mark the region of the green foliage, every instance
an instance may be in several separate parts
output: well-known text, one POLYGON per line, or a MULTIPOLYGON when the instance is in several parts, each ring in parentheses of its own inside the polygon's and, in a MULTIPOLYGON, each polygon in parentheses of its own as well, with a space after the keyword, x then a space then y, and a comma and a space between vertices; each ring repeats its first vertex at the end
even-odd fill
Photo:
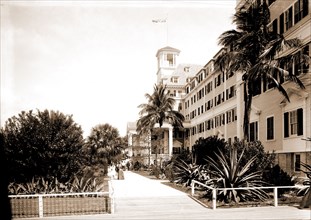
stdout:
POLYGON ((180 154, 174 154, 171 159, 171 160, 163 164, 164 169, 164 173, 166 177, 170 182, 174 182, 175 178, 176 180, 175 169, 175 164, 179 162, 178 161, 182 160, 183 161, 187 164, 190 164, 192 161, 192 154, 186 151, 182 151, 182 153, 180 154))
POLYGON ((127 144, 124 138, 119 137, 119 133, 117 129, 106 123, 107 124, 101 124, 96 126, 92 128, 91 133, 88 137, 83 151, 87 159, 87 165, 92 166, 98 166, 104 169, 105 174, 107 174, 107 170, 108 166, 114 163, 116 164, 124 158, 123 151, 127 144))
POLYGON ((140 133, 144 133, 148 132, 154 128, 154 127, 158 122, 160 129, 165 121, 167 122, 175 127, 183 127, 183 123, 184 117, 180 112, 173 110, 175 102, 175 99, 170 96, 166 89, 165 85, 160 84, 154 86, 154 90, 152 94, 145 94, 146 99, 147 97, 148 102, 144 104, 137 106, 142 109, 139 113, 141 116, 137 122, 137 131, 140 133))
POLYGON ((236 30, 228 30, 221 34, 219 38, 219 44, 227 49, 224 53, 218 56, 215 62, 215 68, 220 70, 226 74, 238 72, 242 72, 243 76, 244 109, 243 126, 244 139, 248 141, 248 136, 249 122, 253 96, 257 94, 261 88, 258 87, 262 81, 266 84, 271 83, 278 89, 285 98, 289 100, 289 96, 284 88, 280 79, 284 79, 285 75, 288 81, 292 81, 301 88, 305 88, 303 84, 295 73, 290 72, 283 68, 291 65, 298 60, 306 64, 309 59, 309 57, 300 53, 293 53, 280 56, 281 52, 288 49, 298 50, 301 49, 301 41, 297 38, 291 39, 287 39, 281 34, 276 33, 269 29, 270 19, 270 11, 266 1, 254 1, 250 7, 243 7, 235 12, 233 18, 233 22, 236 26, 236 30))
POLYGON ((174 165, 175 175, 174 182, 178 184, 181 184, 185 186, 190 186, 192 181, 193 180, 197 180, 197 181, 205 183, 209 178, 206 171, 203 167, 203 165, 189 164, 182 160, 178 160, 174 165))
POLYGON ((41 194, 64 193, 70 193, 95 192, 99 192, 104 190, 104 182, 100 181, 96 178, 73 177, 72 179, 66 182, 59 182, 57 178, 50 181, 46 180, 43 178, 39 178, 37 179, 33 178, 30 182, 26 183, 17 183, 11 182, 8 187, 9 195, 16 195, 27 194, 25 195, 34 194, 41 194))
MULTIPOLYGON (((281 169, 279 165, 276 165, 271 168, 267 169, 266 170, 263 174, 263 181, 264 181, 269 184, 275 186, 294 186, 295 184, 295 182, 291 176, 287 173, 281 169)), ((278 198, 286 192, 290 191, 290 189, 278 189, 278 198)))
MULTIPOLYGON (((211 178, 214 183, 214 187, 219 188, 228 188, 255 187, 263 186, 263 182, 261 180, 261 171, 256 171, 254 172, 250 170, 251 165, 255 162, 257 156, 251 157, 247 163, 243 165, 241 164, 245 148, 238 157, 238 153, 237 148, 231 146, 228 156, 221 152, 216 153, 217 161, 210 157, 207 159, 210 164, 210 171, 209 173, 211 178)), ((217 198, 222 201, 229 202, 233 201, 236 202, 252 200, 263 200, 269 197, 267 195, 263 190, 259 189, 241 190, 231 189, 233 190, 219 189, 217 198)))
POLYGON ((224 151, 226 146, 226 141, 225 143, 224 139, 220 139, 216 136, 210 136, 206 138, 199 138, 195 143, 193 146, 193 150, 194 160, 196 164, 201 165, 206 164, 206 162, 205 158, 208 157, 215 159, 215 152, 219 151, 217 150, 224 151))
POLYGON ((91 178, 87 179, 83 177, 79 178, 75 176, 71 184, 70 191, 73 192, 96 192, 103 191, 104 187, 104 185, 103 183, 99 184, 96 178, 91 178))
POLYGON ((133 169, 136 171, 140 170, 143 166, 141 162, 137 161, 136 161, 133 166, 133 169))
MULTIPOLYGON (((275 156, 276 156, 274 152, 270 153, 264 151, 264 147, 260 141, 249 142, 247 143, 243 141, 237 141, 232 144, 234 146, 231 146, 237 149, 238 156, 239 154, 240 156, 242 152, 244 152, 240 162, 242 164, 240 165, 245 165, 251 158, 255 157, 255 162, 251 165, 250 169, 253 171, 264 170, 274 165, 275 161, 275 156)), ((230 147, 226 149, 226 153, 229 157, 230 152, 230 147)))
POLYGON ((27 112, 23 111, 17 116, 12 117, 7 120, 4 127, 1 131, 4 141, 4 147, 8 162, 9 182, 26 183, 31 182, 33 178, 38 179, 42 177, 48 180, 55 178, 59 179, 63 181, 67 181, 75 174, 80 172, 83 161, 81 150, 84 143, 82 133, 82 129, 73 121, 72 117, 59 112, 45 110, 40 112, 39 110, 35 113, 32 111, 27 112))
POLYGON ((301 194, 302 194, 306 196, 309 192, 310 194, 311 182, 311 165, 301 162, 300 165, 306 170, 300 170, 304 173, 305 173, 308 179, 302 182, 305 187, 304 187, 298 191, 299 196, 301 194))

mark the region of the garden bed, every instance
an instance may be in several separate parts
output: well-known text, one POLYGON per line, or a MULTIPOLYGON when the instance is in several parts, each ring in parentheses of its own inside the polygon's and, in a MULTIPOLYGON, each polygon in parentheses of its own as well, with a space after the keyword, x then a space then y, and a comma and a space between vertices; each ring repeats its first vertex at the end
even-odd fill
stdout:
MULTIPOLYGON (((274 202, 273 195, 271 192, 270 197, 270 198, 264 201, 252 201, 236 203, 235 202, 225 203, 221 202, 217 202, 216 206, 219 208, 228 208, 249 207, 257 207, 270 206, 274 206, 274 202)), ((300 203, 302 199, 302 196, 298 196, 293 193, 288 193, 284 194, 279 198, 278 199, 278 205, 280 206, 284 205, 291 206, 299 206, 300 203)), ((205 193, 204 189, 203 191, 196 190, 195 192, 195 196, 193 196, 193 198, 203 205, 208 207, 212 207, 212 201, 208 198, 205 197, 205 193)), ((191 189, 190 187, 186 187, 172 182, 165 181, 161 183, 188 194, 190 195, 191 193, 191 189)), ((148 178, 153 179, 157 179, 154 175, 149 175, 150 171, 141 170, 139 171, 133 171, 136 173, 148 178)))

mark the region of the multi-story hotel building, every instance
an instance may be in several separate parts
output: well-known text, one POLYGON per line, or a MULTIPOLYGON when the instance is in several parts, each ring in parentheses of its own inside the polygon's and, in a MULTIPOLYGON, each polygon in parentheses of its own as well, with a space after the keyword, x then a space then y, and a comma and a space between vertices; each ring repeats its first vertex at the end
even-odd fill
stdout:
MULTIPOLYGON (((185 119, 183 131, 174 131, 170 125, 163 126, 164 130, 162 143, 163 149, 159 151, 159 158, 166 159, 174 153, 179 153, 183 149, 190 150, 194 144, 200 137, 205 138, 212 135, 216 135, 220 138, 224 138, 228 142, 243 138, 243 116, 244 112, 243 97, 243 83, 241 73, 227 74, 214 70, 214 61, 226 48, 221 49, 214 57, 203 66, 191 65, 177 65, 177 59, 180 51, 170 47, 165 47, 157 51, 156 55, 158 62, 157 83, 165 83, 170 93, 176 100, 175 109, 183 113, 185 119)), ((310 65, 304 65, 298 61, 291 66, 287 66, 287 70, 297 74, 304 85, 306 89, 300 89, 292 82, 284 80, 283 85, 290 99, 290 103, 271 83, 258 82, 257 94, 253 98, 251 109, 249 133, 249 141, 260 140, 266 151, 277 153, 276 159, 281 168, 291 175, 299 175, 299 162, 311 164, 311 96, 311 70, 310 65)), ((299 38, 303 45, 299 50, 284 51, 283 54, 294 53, 303 53, 310 56, 311 38, 311 5, 310 0, 268 0, 271 17, 270 29, 284 35, 285 39, 299 38)), ((134 123, 132 127, 128 127, 128 133, 131 138, 129 142, 134 156, 140 153, 135 151, 141 144, 141 139, 135 134, 134 123)), ((246 0, 239 0, 237 4, 237 9, 246 4, 246 0)), ((145 155, 154 159, 153 152, 145 150, 145 155)))

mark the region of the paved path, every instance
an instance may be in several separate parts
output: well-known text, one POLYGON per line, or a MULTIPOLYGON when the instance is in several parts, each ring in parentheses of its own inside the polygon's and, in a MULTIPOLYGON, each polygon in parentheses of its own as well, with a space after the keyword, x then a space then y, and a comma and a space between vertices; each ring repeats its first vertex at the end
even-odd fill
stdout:
POLYGON ((215 219, 219 220, 226 219, 233 219, 237 220, 244 219, 270 220, 283 219, 289 220, 302 219, 311 219, 311 213, 309 209, 305 209, 301 210, 295 207, 284 206, 276 207, 262 207, 240 208, 221 208, 214 210, 204 207, 193 200, 187 195, 166 185, 162 184, 160 180, 152 180, 132 172, 126 171, 125 173, 125 180, 113 180, 112 183, 114 189, 115 205, 115 214, 105 214, 85 216, 50 217, 45 219, 61 220, 76 219, 91 220, 110 219, 121 220, 141 219, 145 220, 152 219, 179 220, 177 219, 194 220, 198 219, 202 220, 215 219))

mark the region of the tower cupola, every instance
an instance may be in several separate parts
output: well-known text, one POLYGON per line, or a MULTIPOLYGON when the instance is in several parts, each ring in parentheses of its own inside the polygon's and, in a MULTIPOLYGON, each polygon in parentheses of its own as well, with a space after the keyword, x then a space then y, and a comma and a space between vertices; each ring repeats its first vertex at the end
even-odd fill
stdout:
POLYGON ((157 51, 156 55, 158 63, 157 80, 158 83, 165 81, 166 77, 170 75, 176 69, 177 65, 177 56, 179 55, 180 51, 180 50, 168 46, 163 48, 162 48, 157 51))

